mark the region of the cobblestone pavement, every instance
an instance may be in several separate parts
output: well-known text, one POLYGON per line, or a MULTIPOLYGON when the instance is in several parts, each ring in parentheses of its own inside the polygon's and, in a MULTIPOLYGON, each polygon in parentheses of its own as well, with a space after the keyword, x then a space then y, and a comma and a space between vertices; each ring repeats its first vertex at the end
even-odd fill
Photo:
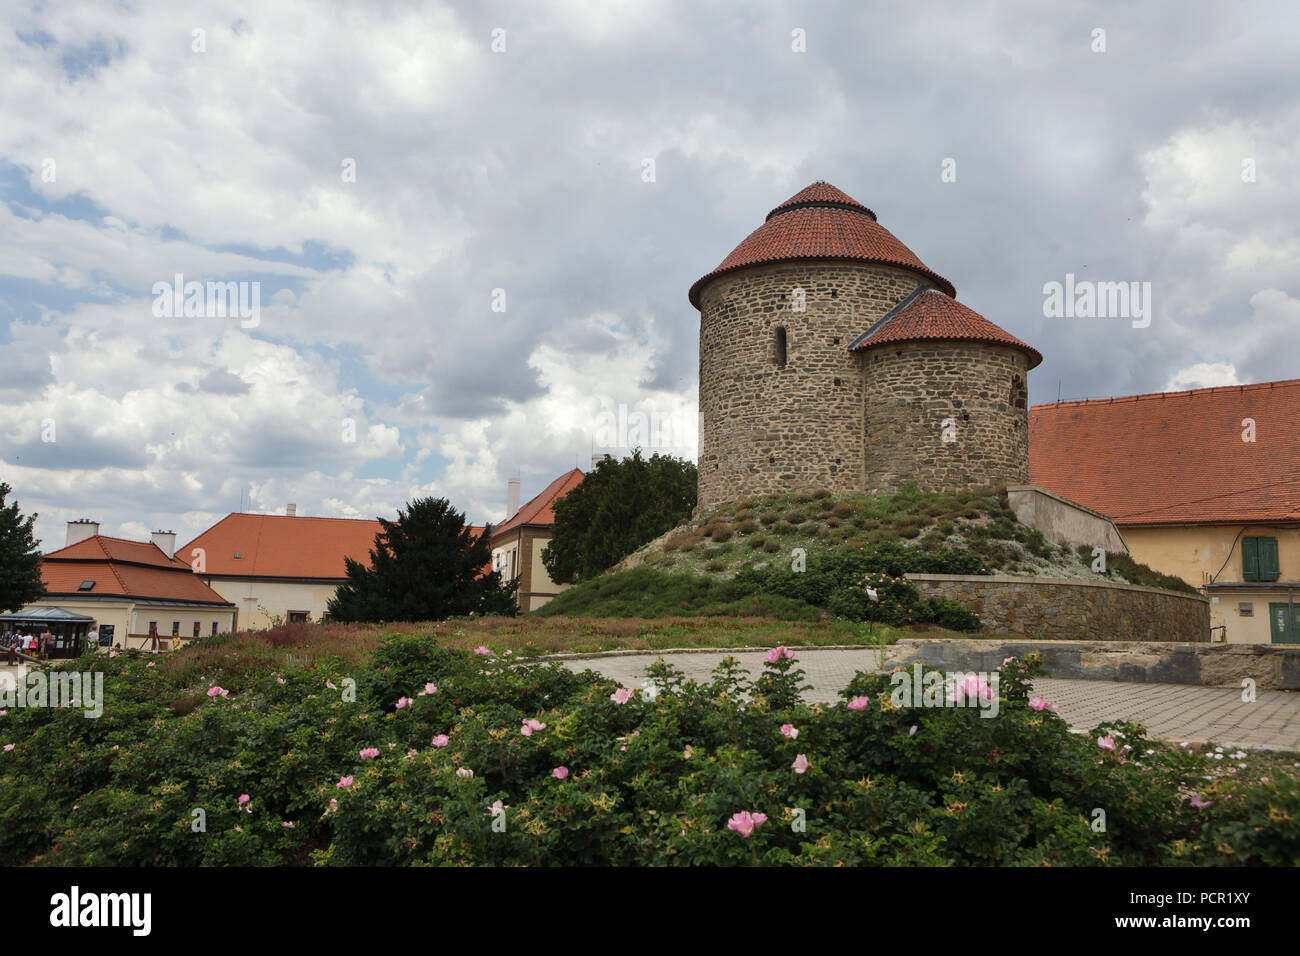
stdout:
MULTIPOLYGON (((1074 730, 1087 730, 1107 720, 1132 720, 1144 724, 1153 736, 1175 741, 1204 742, 1212 740, 1221 745, 1300 752, 1300 692, 1259 691, 1255 702, 1242 702, 1240 689, 1167 684, 1147 684, 1042 678, 1035 682, 1034 690, 1058 706, 1074 730)), ((858 670, 877 670, 882 662, 878 648, 799 648, 797 659, 813 689, 805 694, 808 701, 832 701, 858 670)), ((646 677, 645 668, 662 656, 658 651, 563 659, 562 664, 574 670, 593 669, 629 687, 639 687, 646 677)), ((766 651, 669 651, 663 655, 689 677, 704 680, 725 656, 734 656, 754 678, 762 669, 766 651)))

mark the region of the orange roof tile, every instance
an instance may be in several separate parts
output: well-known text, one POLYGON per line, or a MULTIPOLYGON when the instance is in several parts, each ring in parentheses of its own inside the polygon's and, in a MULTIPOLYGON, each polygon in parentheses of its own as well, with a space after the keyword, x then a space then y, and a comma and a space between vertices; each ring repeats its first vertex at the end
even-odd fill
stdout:
POLYGON ((546 489, 522 506, 516 513, 498 527, 493 528, 492 538, 494 542, 503 534, 523 526, 548 526, 554 523, 554 504, 580 483, 585 476, 581 470, 575 468, 551 482, 546 489))
POLYGON ((828 183, 818 181, 771 210, 765 222, 730 253, 717 268, 694 283, 687 294, 691 304, 700 308, 700 292, 706 284, 721 275, 754 265, 790 261, 825 259, 843 259, 892 265, 907 269, 927 278, 949 295, 956 295, 952 284, 925 266, 917 256, 886 229, 878 224, 874 212, 828 183))
POLYGON ((189 570, 189 565, 174 558, 168 558, 165 553, 152 542, 141 542, 101 535, 94 535, 76 543, 45 555, 45 559, 67 560, 108 560, 147 564, 159 567, 189 570))
POLYGON ((382 526, 377 520, 238 513, 233 512, 177 551, 178 557, 192 562, 197 560, 193 549, 204 549, 205 574, 219 576, 292 578, 340 580, 346 577, 345 556, 369 566, 369 553, 382 526))
MULTIPOLYGON (((204 549, 205 570, 201 573, 212 576, 253 577, 322 580, 343 580, 346 576, 345 558, 349 557, 368 567, 375 538, 383 529, 378 520, 238 513, 232 513, 177 551, 177 557, 196 562, 195 548, 204 549)), ((483 526, 471 526, 471 532, 476 536, 483 531, 483 526)))
POLYGON ((849 348, 862 351, 890 343, 926 340, 967 341, 1006 345, 1024 352, 1029 358, 1028 368, 1032 369, 1042 362, 1042 354, 949 296, 935 290, 925 289, 911 295, 883 317, 849 348))
MULTIPOLYGON (((42 559, 41 572, 47 595, 69 597, 129 596, 138 599, 193 602, 233 606, 209 587, 184 564, 179 562, 135 564, 107 557, 80 559, 47 555, 42 559), (95 581, 94 587, 86 592, 79 589, 84 581, 95 581)), ((91 538, 55 553, 59 554, 70 550, 91 551, 100 543, 91 538)), ((114 545, 109 543, 106 548, 113 551, 114 545)), ((120 544, 122 539, 112 539, 120 544)))
POLYGON ((1300 522, 1300 379, 1254 385, 1221 387, 1034 406, 1030 410, 1030 481, 1111 517, 1120 525, 1300 522), (1255 442, 1243 441, 1244 418, 1255 420, 1255 442))

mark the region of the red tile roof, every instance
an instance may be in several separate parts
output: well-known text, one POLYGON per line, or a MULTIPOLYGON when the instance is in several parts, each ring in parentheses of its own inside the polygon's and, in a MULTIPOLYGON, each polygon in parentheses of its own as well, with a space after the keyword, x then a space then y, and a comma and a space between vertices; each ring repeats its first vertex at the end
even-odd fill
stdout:
POLYGON ((885 316, 850 348, 861 351, 889 343, 925 340, 968 341, 1006 345, 1024 352, 1029 358, 1028 368, 1032 369, 1042 362, 1042 354, 949 296, 934 290, 923 290, 903 301, 895 310, 885 316))
POLYGON ((1122 526, 1218 523, 1243 524, 1300 521, 1300 379, 1252 385, 1222 387, 1035 406, 1030 409, 1030 481, 1109 516, 1122 526), (1256 441, 1242 441, 1245 418, 1255 420, 1256 441))
POLYGON ((798 260, 841 259, 892 265, 910 270, 932 281, 949 295, 956 295, 952 283, 927 268, 916 255, 887 230, 878 224, 872 211, 828 183, 813 184, 771 210, 764 224, 738 245, 717 268, 694 283, 687 295, 693 306, 700 308, 700 292, 707 283, 721 275, 754 265, 798 260))
MULTIPOLYGON (((177 551, 177 556, 192 562, 198 559, 192 554, 195 548, 204 548, 205 570, 201 573, 211 576, 278 578, 334 581, 346 578, 345 558, 349 557, 368 567, 376 535, 383 530, 378 520, 238 513, 232 513, 177 551)), ((474 535, 480 534, 484 526, 470 526, 474 535)))
POLYGON ((189 566, 178 559, 170 558, 152 542, 141 542, 101 535, 95 535, 46 555, 45 559, 66 560, 110 560, 152 565, 158 567, 189 570, 189 566))
POLYGON ((553 507, 556 501, 563 497, 583 480, 584 473, 576 468, 552 481, 543 491, 521 507, 517 512, 501 525, 493 529, 492 538, 494 543, 499 537, 522 526, 551 526, 554 522, 554 514, 553 507))
POLYGON ((48 596, 69 597, 129 596, 137 599, 193 602, 233 606, 194 575, 188 565, 168 558, 152 543, 133 542, 104 536, 95 536, 42 557, 41 573, 48 596), (95 581, 94 587, 86 592, 79 589, 84 581, 95 581))

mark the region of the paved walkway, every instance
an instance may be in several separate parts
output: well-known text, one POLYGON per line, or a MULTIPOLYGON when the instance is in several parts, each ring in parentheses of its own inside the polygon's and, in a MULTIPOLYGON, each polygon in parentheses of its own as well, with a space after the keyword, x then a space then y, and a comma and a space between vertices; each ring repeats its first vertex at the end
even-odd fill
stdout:
MULTIPOLYGON (((1242 702, 1240 689, 1167 684, 1147 684, 1042 678, 1035 682, 1034 690, 1058 706, 1073 730, 1086 731, 1108 720, 1132 720, 1144 724, 1153 736, 1180 742, 1204 743, 1211 740, 1223 746, 1300 752, 1300 692, 1258 691, 1256 702, 1242 702)), ((797 660, 813 689, 805 694, 809 701, 833 701, 858 670, 878 670, 882 662, 879 648, 828 649, 799 647, 797 660)), ((561 663, 573 670, 593 669, 629 687, 640 687, 646 678, 645 668, 662 656, 659 652, 637 652, 564 659, 561 663)), ((691 679, 706 680, 720 661, 730 654, 755 678, 762 670, 766 651, 691 651, 665 651, 664 656, 691 679)))

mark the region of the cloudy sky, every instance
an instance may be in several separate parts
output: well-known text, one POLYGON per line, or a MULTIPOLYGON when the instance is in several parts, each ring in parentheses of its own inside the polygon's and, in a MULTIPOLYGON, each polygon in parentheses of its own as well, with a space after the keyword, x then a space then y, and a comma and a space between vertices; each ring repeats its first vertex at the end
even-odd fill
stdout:
POLYGON ((698 319, 685 294, 782 200, 822 178, 874 209, 880 222, 957 288, 959 299, 1045 353, 1029 380, 1033 403, 1297 377, 1300 321, 1300 11, 1288 3, 991 4, 623 2, 178 3, 173 0, 5 4, 0 33, 0 470, 49 549, 63 545, 65 520, 91 516, 110 534, 141 538, 155 528, 176 529, 182 542, 234 509, 278 511, 295 501, 301 515, 388 516, 413 496, 445 495, 477 521, 503 518, 508 476, 520 475, 525 499, 567 468, 587 466, 600 430, 619 409, 657 419, 653 449, 694 457, 698 319), (1043 286, 1077 280, 1151 283, 1151 324, 1120 318, 1045 317, 1043 286), (177 274, 186 282, 243 283, 250 316, 168 313, 177 274))

